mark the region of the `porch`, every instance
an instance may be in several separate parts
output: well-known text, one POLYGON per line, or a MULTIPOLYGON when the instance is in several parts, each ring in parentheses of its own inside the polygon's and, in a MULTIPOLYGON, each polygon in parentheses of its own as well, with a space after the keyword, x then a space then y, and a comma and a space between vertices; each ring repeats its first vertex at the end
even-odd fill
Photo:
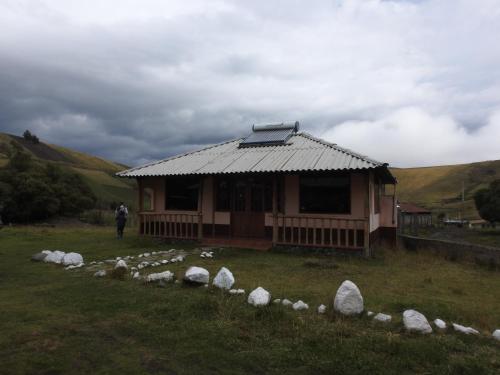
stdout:
POLYGON ((298 216, 278 214, 272 217, 272 225, 263 227, 264 236, 243 236, 233 235, 234 231, 230 230, 227 236, 216 232, 216 225, 203 224, 203 214, 189 214, 183 213, 165 214, 142 212, 139 215, 139 230, 141 235, 171 239, 194 240, 210 245, 258 248, 264 250, 276 245, 322 247, 332 247, 341 249, 362 250, 367 250, 369 241, 368 219, 345 219, 310 216, 298 216))

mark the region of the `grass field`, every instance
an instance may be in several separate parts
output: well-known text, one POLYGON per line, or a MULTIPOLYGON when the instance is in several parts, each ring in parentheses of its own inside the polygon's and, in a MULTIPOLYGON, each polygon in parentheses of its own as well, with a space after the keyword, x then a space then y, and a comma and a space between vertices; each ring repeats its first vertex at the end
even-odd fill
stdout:
POLYGON ((500 372, 500 344, 490 338, 493 328, 500 328, 500 274, 472 265, 453 263, 430 255, 396 251, 380 252, 375 259, 297 255, 229 249, 217 250, 213 260, 190 254, 184 263, 155 268, 153 273, 168 269, 180 277, 190 264, 208 268, 212 278, 222 265, 234 272, 237 287, 249 291, 258 286, 266 288, 276 298, 303 299, 312 309, 300 313, 275 305, 258 310, 248 305, 244 296, 230 296, 213 289, 187 287, 181 284, 171 284, 164 288, 149 286, 131 280, 97 279, 84 269, 68 271, 54 265, 30 262, 30 255, 43 249, 79 251, 87 261, 138 254, 148 250, 167 250, 173 247, 191 251, 193 247, 155 243, 129 232, 123 241, 114 240, 113 228, 5 228, 0 231, 0 364, 0 373, 17 374, 31 373, 56 374, 86 373, 161 374, 406 374, 492 374, 500 372), (340 283, 346 279, 354 280, 365 298, 365 309, 392 314, 394 321, 388 325, 376 324, 366 317, 344 318, 331 313, 332 299, 340 283), (436 317, 472 326, 481 331, 481 337, 470 337, 451 332, 434 334, 424 337, 403 332, 400 313, 407 308, 415 308, 432 320, 436 317), (321 302, 328 305, 328 315, 318 315, 314 310, 321 302))

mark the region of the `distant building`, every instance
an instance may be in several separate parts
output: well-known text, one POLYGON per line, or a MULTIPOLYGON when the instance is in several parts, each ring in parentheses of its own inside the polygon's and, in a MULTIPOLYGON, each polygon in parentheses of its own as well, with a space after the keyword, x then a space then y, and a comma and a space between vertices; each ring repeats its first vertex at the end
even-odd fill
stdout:
POLYGON ((431 211, 427 209, 408 202, 400 202, 398 206, 399 213, 400 219, 400 225, 407 226, 416 225, 420 227, 425 226, 432 226, 432 215, 431 211))
POLYGON ((385 164, 299 131, 299 123, 253 126, 252 131, 247 137, 232 140, 198 150, 120 172, 118 176, 137 179, 139 188, 140 234, 159 237, 195 239, 209 245, 225 245, 267 248, 276 245, 324 247, 360 250, 368 254, 372 245, 385 238, 395 244, 397 221, 395 188, 390 195, 385 193, 385 184, 396 185, 396 180, 385 164))

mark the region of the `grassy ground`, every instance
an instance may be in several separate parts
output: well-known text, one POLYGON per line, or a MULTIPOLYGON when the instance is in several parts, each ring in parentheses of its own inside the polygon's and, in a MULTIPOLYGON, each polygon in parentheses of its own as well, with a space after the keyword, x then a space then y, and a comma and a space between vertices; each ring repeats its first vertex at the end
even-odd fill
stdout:
POLYGON ((112 228, 45 228, 4 228, 0 233, 0 373, 16 374, 29 373, 63 374, 78 373, 244 374, 338 374, 379 373, 491 374, 500 372, 500 344, 489 337, 493 328, 500 328, 500 274, 470 265, 457 264, 423 254, 387 251, 373 259, 319 257, 227 249, 217 251, 214 260, 204 260, 195 255, 189 255, 184 263, 155 268, 154 273, 167 268, 180 276, 189 265, 205 266, 213 276, 222 265, 234 272, 238 287, 248 291, 260 285, 270 291, 274 298, 301 299, 310 304, 311 310, 299 313, 278 306, 256 309, 246 304, 244 296, 229 296, 211 288, 191 288, 175 283, 161 289, 130 280, 96 279, 86 270, 66 271, 54 265, 29 262, 30 255, 43 249, 73 250, 82 253, 86 261, 138 254, 147 250, 190 249, 189 246, 157 244, 129 233, 123 241, 114 240, 112 228), (375 324, 366 317, 346 319, 331 313, 332 299, 340 283, 346 279, 354 280, 363 292, 366 309, 393 314, 394 322, 386 326, 375 324), (415 308, 431 319, 437 317, 476 327, 484 335, 471 337, 448 332, 424 337, 405 333, 401 323, 401 312, 407 308, 415 308), (320 302, 328 305, 329 313, 324 316, 316 315, 315 309, 320 302))

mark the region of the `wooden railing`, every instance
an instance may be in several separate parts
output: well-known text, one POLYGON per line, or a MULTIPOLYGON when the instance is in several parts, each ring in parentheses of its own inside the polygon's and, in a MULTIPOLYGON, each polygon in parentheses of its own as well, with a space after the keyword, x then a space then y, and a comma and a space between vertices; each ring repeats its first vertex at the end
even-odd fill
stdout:
POLYGON ((182 239, 197 239, 201 238, 202 216, 197 213, 193 214, 178 213, 162 214, 142 212, 138 214, 139 218, 139 234, 160 237, 182 239))
POLYGON ((353 249, 363 249, 368 246, 369 238, 368 220, 362 219, 347 219, 325 218, 298 216, 287 216, 279 215, 277 218, 277 244, 286 245, 346 248, 353 249))

